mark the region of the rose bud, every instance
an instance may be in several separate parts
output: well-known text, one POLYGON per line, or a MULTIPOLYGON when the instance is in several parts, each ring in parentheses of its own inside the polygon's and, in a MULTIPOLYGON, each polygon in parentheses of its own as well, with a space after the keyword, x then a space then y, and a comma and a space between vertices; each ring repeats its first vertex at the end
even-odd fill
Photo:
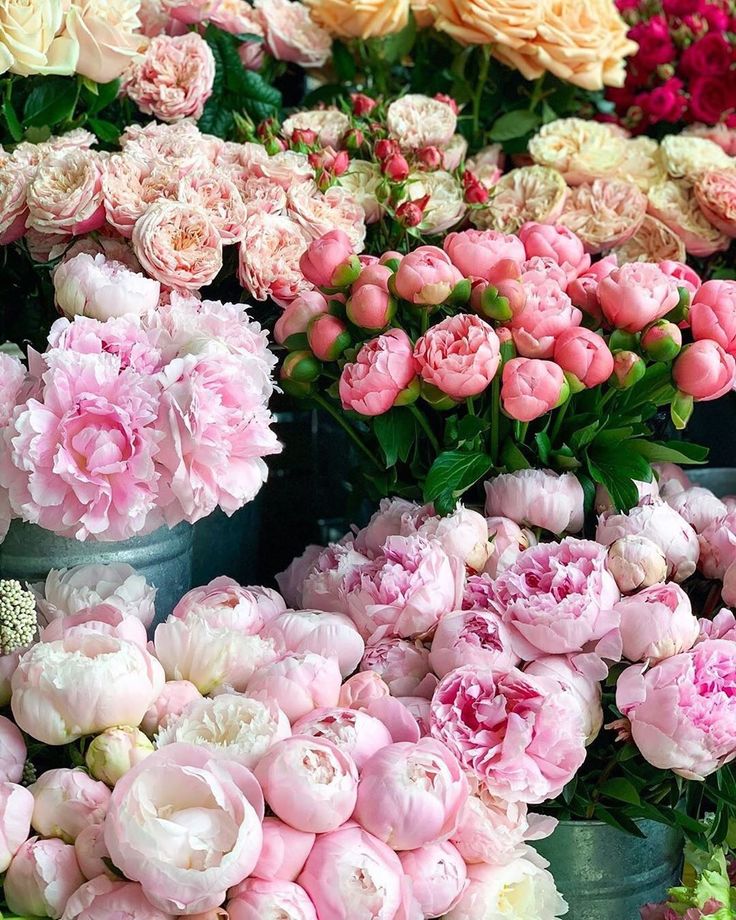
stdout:
POLYGON ((0 782, 0 873, 4 873, 10 864, 13 857, 28 837, 31 825, 31 819, 34 807, 34 799, 32 793, 22 786, 7 782, 0 782))
POLYGON ((430 195, 414 200, 408 200, 402 203, 396 210, 396 217, 403 227, 414 227, 419 226, 424 218, 424 212, 430 199, 430 195))
POLYGON ((3 894, 9 910, 14 914, 24 916, 60 918, 70 897, 85 881, 76 859, 74 847, 57 838, 45 839, 33 836, 22 845, 15 855, 3 880, 3 894))
POLYGON ((111 728, 94 738, 87 750, 85 757, 87 767, 94 778, 112 786, 129 770, 154 751, 153 743, 138 729, 128 726, 111 728))
POLYGON ((252 875, 262 879, 281 879, 287 881, 294 881, 302 870, 316 839, 315 834, 296 830, 275 817, 266 817, 263 822, 263 844, 259 858, 252 875))
POLYGON ((441 742, 426 737, 413 744, 407 742, 389 745, 378 752, 363 766, 354 817, 362 827, 396 850, 409 850, 448 838, 457 826, 460 814, 469 794, 468 782, 457 758, 441 742))
POLYGON ((398 143, 394 140, 390 139, 381 139, 376 142, 374 149, 375 156, 380 160, 384 160, 393 155, 399 154, 400 150, 398 143))
POLYGON ((291 141, 293 146, 303 145, 307 147, 310 147, 315 145, 317 141, 317 134, 313 129, 295 128, 291 135, 291 141))
POLYGON ((336 829, 351 817, 357 798, 358 772, 351 757, 327 740, 308 736, 292 736, 274 744, 257 765, 255 773, 261 785, 267 803, 277 817, 298 830, 322 834, 336 829))
POLYGON ((349 320, 355 325, 370 331, 378 332, 390 323, 396 312, 396 302, 390 294, 380 286, 372 284, 362 284, 352 295, 348 300, 346 306, 346 312, 349 320))
POLYGON ((440 168, 442 164, 442 152, 435 146, 428 146, 420 149, 417 154, 418 158, 424 167, 432 170, 440 168))
POLYGON ((345 288, 352 284, 361 272, 361 265, 348 236, 342 230, 333 230, 311 243, 300 259, 300 268, 305 278, 317 287, 330 291, 345 288))
POLYGON ((463 176, 464 196, 465 201, 469 204, 481 205, 486 203, 490 197, 490 193, 487 187, 469 171, 466 170, 463 176))
POLYGON ((636 535, 627 535, 613 542, 608 550, 606 566, 614 578, 621 592, 627 594, 646 588, 665 581, 667 574, 667 562, 663 552, 651 539, 636 535))
POLYGON ((309 346, 316 357, 324 361, 336 361, 351 343, 351 338, 346 325, 341 319, 330 314, 321 314, 316 316, 310 321, 307 331, 307 335, 309 346))
POLYGON ((60 768, 46 771, 29 788, 34 797, 34 807, 32 825, 36 832, 46 837, 55 837, 72 844, 77 835, 88 825, 102 823, 107 811, 111 793, 104 783, 96 781, 80 768, 60 768))
POLYGON ((449 256, 442 250, 433 246, 420 246, 402 259, 394 278, 394 285, 397 295, 412 304, 419 306, 433 306, 441 304, 447 300, 458 283, 464 280, 460 272, 452 263, 449 256))
POLYGON ((413 892, 419 903, 424 917, 433 918, 441 917, 449 911, 461 896, 466 886, 467 872, 466 865, 457 848, 448 842, 428 844, 418 849, 403 852, 399 855, 404 871, 412 881, 413 892))
POLYGON ((628 389, 640 381, 645 374, 646 366, 642 358, 633 351, 623 350, 615 353, 613 372, 609 380, 609 385, 617 389, 628 389))
MULTIPOLYGON (((347 150, 355 152, 361 148, 365 142, 365 136, 363 131, 357 128, 353 128, 346 132, 342 140, 343 143, 347 150)), ((349 158, 346 158, 346 164, 344 171, 348 168, 349 162, 349 158)), ((335 173, 339 175, 343 173, 335 173)))
POLYGON ((372 756, 386 746, 392 743, 392 737, 388 729, 381 720, 359 710, 335 707, 331 708, 317 709, 295 722, 292 729, 294 735, 307 735, 329 741, 353 759, 359 771, 372 756))
POLYGON ((678 326, 664 318, 648 326, 641 335, 641 346, 646 355, 655 361, 670 362, 678 355, 682 347, 682 334, 678 326))
POLYGON ((382 172, 391 180, 395 182, 402 182, 406 180, 409 174, 409 166, 405 157, 399 153, 394 153, 387 157, 381 164, 382 172))
POLYGON ((614 606, 614 611, 620 615, 620 627, 623 646, 623 657, 632 662, 646 661, 651 664, 688 650, 694 645, 700 634, 699 621, 693 613, 689 597, 677 584, 671 583, 652 586, 620 601, 614 606))
POLYGON ((360 93, 354 93, 350 95, 353 114, 360 118, 370 114, 377 105, 377 101, 367 95, 360 93))
POLYGON ((569 396, 570 390, 561 368, 550 360, 522 358, 513 358, 504 365, 502 374, 501 401, 504 412, 517 421, 528 422, 540 417, 565 402, 569 396))
POLYGON ((736 360, 713 340, 703 339, 685 347, 675 361, 673 368, 673 379, 679 390, 687 395, 692 396, 695 401, 708 401, 718 398, 732 389, 736 372, 736 360))

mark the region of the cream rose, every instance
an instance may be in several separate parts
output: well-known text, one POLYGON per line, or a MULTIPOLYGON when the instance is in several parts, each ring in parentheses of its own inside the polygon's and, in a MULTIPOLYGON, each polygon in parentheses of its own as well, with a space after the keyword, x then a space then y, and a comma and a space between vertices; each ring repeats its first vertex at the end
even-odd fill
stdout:
POLYGON ((248 214, 245 203, 236 185, 228 176, 211 167, 199 171, 192 169, 178 184, 178 201, 198 206, 205 210, 218 232, 224 244, 237 242, 242 238, 248 214))
POLYGON ((648 191, 649 213, 660 220, 682 239, 689 254, 700 257, 705 257, 728 248, 730 242, 728 237, 719 230, 709 221, 700 208, 691 185, 686 179, 673 179, 653 187, 648 191))
POLYGON ((76 65, 77 72, 99 83, 108 83, 121 75, 142 46, 142 40, 139 31, 141 24, 137 14, 141 0, 71 0, 66 21, 68 35, 79 45, 79 58, 76 65))
POLYGON ((626 139, 612 131, 604 124, 576 118, 554 120, 543 127, 529 142, 528 150, 535 163, 559 170, 569 184, 573 185, 615 173, 624 161, 626 153, 626 139))
POLYGON ((366 223, 371 224, 379 220, 385 211, 383 204, 379 197, 379 191, 383 178, 378 165, 369 161, 353 159, 346 173, 338 178, 337 182, 340 187, 345 189, 364 210, 366 223))
POLYGON ((389 133, 403 148, 414 149, 430 146, 443 148, 451 141, 457 126, 457 115, 450 105, 442 101, 420 94, 407 94, 392 102, 388 107, 386 121, 389 133))
POLYGON ((634 184, 643 192, 647 192, 652 186, 664 181, 668 178, 661 151, 658 142, 651 138, 641 136, 626 140, 623 160, 616 169, 615 177, 634 184))
POLYGON ((316 239, 333 230, 341 230, 346 233, 356 251, 363 250, 365 238, 365 215, 361 206, 346 189, 338 186, 331 187, 322 194, 314 183, 299 183, 287 192, 287 208, 289 216, 299 224, 310 239, 316 239))
POLYGON ((736 237, 736 167, 727 169, 712 169, 702 172, 695 181, 694 190, 696 199, 702 211, 708 220, 718 229, 730 237, 736 237))
POLYGON ((346 0, 306 0, 306 4, 311 11, 313 18, 331 34, 341 38, 359 38, 364 39, 384 36, 401 31, 407 25, 409 12, 409 0, 346 0))
POLYGON ((320 145, 340 149, 343 135, 350 129, 350 120, 346 114, 334 108, 328 108, 309 111, 298 112, 284 120, 282 127, 282 133, 286 138, 291 139, 295 130, 310 130, 315 132, 320 145))
POLYGON ((562 212, 568 189, 563 177, 557 170, 535 165, 512 170, 498 180, 487 206, 471 212, 471 221, 477 228, 497 230, 506 233, 516 233, 525 222, 532 221, 543 223, 553 223, 562 212))
POLYGON ((684 262, 686 258, 685 246, 680 237, 661 221, 647 214, 637 232, 626 242, 614 248, 619 264, 636 261, 655 262, 669 260, 684 262))
POLYGON ((698 174, 704 170, 712 168, 724 168, 733 167, 736 163, 732 157, 728 156, 719 145, 710 140, 699 137, 684 135, 669 135, 662 140, 660 147, 664 165, 671 178, 678 179, 685 179, 690 182, 694 181, 698 174))
POLYGON ((598 179, 590 183, 584 183, 571 190, 558 223, 568 228, 582 240, 586 252, 595 254, 620 245, 635 234, 640 227, 646 214, 647 204, 646 196, 630 183, 612 179, 598 179))
POLYGON ((419 172, 410 174, 405 185, 405 201, 416 201, 429 196, 429 201, 424 209, 422 221, 417 228, 429 235, 443 233, 458 223, 465 215, 467 208, 460 184, 454 176, 442 169, 430 172, 419 172))
POLYGON ((24 77, 39 74, 73 74, 79 57, 79 46, 74 37, 65 33, 59 34, 62 27, 64 15, 64 4, 58 0, 0 0, 0 74, 9 71, 24 77))

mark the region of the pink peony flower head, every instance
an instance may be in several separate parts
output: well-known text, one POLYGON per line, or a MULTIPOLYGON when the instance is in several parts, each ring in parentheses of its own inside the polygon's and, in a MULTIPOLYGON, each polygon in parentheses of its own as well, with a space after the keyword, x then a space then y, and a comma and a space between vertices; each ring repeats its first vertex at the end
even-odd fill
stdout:
POLYGON ((479 317, 471 314, 459 314, 443 320, 433 327, 418 340, 413 353, 423 379, 451 397, 460 400, 480 394, 487 388, 495 376, 499 365, 499 343, 497 335, 491 326, 479 317))

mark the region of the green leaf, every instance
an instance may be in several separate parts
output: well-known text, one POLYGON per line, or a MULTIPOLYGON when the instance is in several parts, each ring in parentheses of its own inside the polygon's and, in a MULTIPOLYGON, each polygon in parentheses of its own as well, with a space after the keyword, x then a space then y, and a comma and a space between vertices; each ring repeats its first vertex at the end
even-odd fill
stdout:
POLYGON ((599 820, 615 828, 624 832, 643 839, 646 835, 642 832, 634 821, 618 810, 615 815, 612 812, 600 805, 596 805, 594 809, 594 817, 599 820))
POLYGON ((336 74, 339 80, 344 83, 350 83, 354 80, 356 73, 356 65, 353 57, 347 47, 343 42, 337 40, 333 42, 332 53, 332 59, 336 74))
POLYGON ((486 431, 490 428, 490 422, 482 417, 468 415, 461 419, 457 425, 457 437, 460 442, 465 441, 472 440, 480 434, 486 431))
POLYGON ((117 79, 104 84, 96 84, 97 92, 94 96, 94 100, 88 104, 89 109, 92 114, 96 114, 109 105, 117 98, 120 90, 120 79, 117 79))
POLYGON ((500 142, 523 137, 537 129, 540 123, 539 114, 526 110, 517 110, 504 114, 494 122, 489 133, 491 140, 500 142))
POLYGON ((448 494, 457 499, 490 470, 493 464, 490 456, 481 452, 472 453, 460 451, 447 451, 438 455, 431 467, 427 475, 424 486, 424 497, 426 501, 433 501, 444 493, 448 494))
POLYGON ((630 804, 637 805, 640 803, 640 795, 633 783, 622 777, 616 777, 608 780, 600 786, 600 791, 602 795, 630 804))
POLYGON ((542 431, 535 435, 535 440, 541 462, 546 465, 548 463, 552 445, 549 437, 546 432, 542 431))
POLYGON ((28 126, 54 126, 68 119, 72 116, 76 104, 79 86, 73 81, 66 78, 44 77, 30 92, 25 103, 23 115, 23 125, 28 126))
POLYGON ((383 452, 387 469, 394 466, 399 458, 406 462, 415 439, 416 431, 415 419, 408 408, 395 408, 394 409, 374 419, 373 428, 383 452))
POLYGON ((120 130, 114 123, 104 120, 90 117, 87 122, 91 129, 100 140, 111 145, 117 143, 120 134, 120 130))
POLYGON ((514 442, 509 439, 505 443, 502 450, 502 461, 503 465, 508 472, 512 472, 530 468, 530 464, 521 450, 514 442))
POLYGON ((652 463, 659 462, 670 462, 680 464, 702 464, 706 462, 709 449, 693 443, 677 441, 657 442, 636 439, 629 442, 630 448, 652 463))
POLYGON ((282 102, 282 96, 278 89, 268 84, 259 73, 244 69, 236 53, 236 57, 241 69, 236 81, 234 90, 230 84, 230 67, 235 65, 225 58, 226 69, 226 85, 235 92, 240 108, 246 111, 255 121, 259 121, 278 116, 282 102))
POLYGON ((212 96, 205 105, 202 115, 197 123, 198 128, 204 133, 212 134, 221 137, 227 137, 232 129, 234 122, 233 114, 231 110, 223 106, 221 97, 212 96))
POLYGON ((23 129, 10 99, 6 98, 3 103, 2 110, 8 130, 12 138, 16 142, 22 141, 23 133, 23 129))
POLYGON ((602 424, 602 420, 597 420, 574 431, 570 438, 570 445, 573 450, 577 451, 587 446, 592 442, 599 430, 602 424))
POLYGON ((417 32, 416 23, 413 16, 410 16, 406 26, 400 31, 388 36, 380 41, 381 56, 390 64, 401 61, 411 50, 414 44, 417 32))

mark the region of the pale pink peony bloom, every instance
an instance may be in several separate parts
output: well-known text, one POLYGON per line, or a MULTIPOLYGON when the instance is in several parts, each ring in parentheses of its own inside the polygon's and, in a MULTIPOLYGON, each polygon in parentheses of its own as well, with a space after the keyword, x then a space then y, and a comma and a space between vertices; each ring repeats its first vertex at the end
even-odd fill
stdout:
POLYGON ((491 230, 467 230, 448 234, 443 243, 444 248, 453 263, 465 277, 481 278, 492 283, 501 267, 506 267, 513 263, 520 265, 526 260, 526 254, 523 243, 515 236, 491 230))
POLYGON ((606 565, 613 576, 622 594, 629 594, 665 581, 667 574, 668 565, 663 550, 649 538, 638 535, 628 535, 616 540, 609 546, 606 565))
POLYGON ((253 871, 253 876, 263 879, 281 879, 285 881, 294 881, 300 873, 313 846, 316 838, 315 834, 296 830, 275 817, 265 817, 262 825, 263 846, 257 863, 253 871))
POLYGON ((144 894, 140 884, 119 879, 112 880, 104 875, 100 875, 87 882, 74 892, 67 902, 62 920, 108 920, 115 916, 123 916, 128 920, 174 920, 174 915, 154 907, 144 894))
POLYGON ((26 378, 26 369, 19 359, 8 354, 0 352, 0 427, 6 426, 11 420, 23 388, 26 378))
POLYGON ((97 824, 89 824, 81 830, 74 842, 75 855, 83 875, 88 879, 93 879, 101 875, 113 880, 119 879, 116 873, 109 868, 109 853, 104 842, 104 822, 97 824))
POLYGON ((245 225, 243 239, 240 245, 240 255, 238 277, 241 284, 257 301, 272 297, 281 303, 286 303, 308 290, 310 286, 303 276, 299 266, 301 258, 308 246, 308 236, 300 225, 289 217, 260 212, 250 216, 245 225))
POLYGON ((491 326, 479 317, 471 314, 459 314, 447 318, 429 329, 417 342, 414 349, 414 356, 423 379, 451 397, 459 400, 478 395, 488 387, 496 374, 499 364, 499 343, 497 335, 491 326))
POLYGON ((407 537, 394 536, 387 539, 382 555, 348 572, 344 579, 342 588, 346 611, 365 639, 395 636, 402 638, 419 638, 432 632, 443 613, 458 608, 462 594, 463 568, 445 553, 440 544, 416 535, 407 537))
POLYGON ((282 613, 269 623, 262 635, 266 638, 272 639, 290 653, 298 655, 310 652, 328 658, 336 658, 343 679, 353 673, 361 659, 365 646, 362 638, 349 618, 342 614, 303 610, 294 611, 290 610, 282 613))
POLYGON ((622 714, 630 720, 633 740, 646 760, 659 769, 671 770, 687 779, 701 780, 736 758, 736 647, 733 642, 720 639, 709 639, 698 644, 692 650, 666 659, 648 670, 643 665, 633 665, 622 674, 617 683, 616 703, 622 714))
POLYGON ((80 637, 84 635, 105 636, 130 642, 145 650, 147 641, 146 626, 134 616, 126 616, 114 606, 102 603, 86 608, 75 614, 53 618, 41 631, 39 638, 41 642, 51 642, 73 637, 80 637))
POLYGON ((440 682, 432 702, 431 715, 433 736, 444 743, 458 758, 464 769, 474 774, 480 784, 496 797, 511 801, 537 803, 556 797, 575 774, 585 759, 585 733, 579 709, 569 705, 567 696, 556 679, 524 675, 516 669, 498 676, 468 665, 451 672, 440 682))
POLYGON ((660 490, 663 494, 666 488, 671 488, 675 487, 675 491, 680 491, 689 488, 694 485, 683 469, 679 466, 673 463, 656 463, 652 465, 653 469, 657 475, 658 482, 660 486, 660 490))
POLYGON ((520 527, 514 520, 501 516, 491 516, 486 519, 492 550, 483 572, 493 578, 507 569, 518 557, 520 553, 531 545, 535 545, 537 541, 532 531, 520 527))
POLYGON ((730 511, 721 519, 715 520, 705 528, 698 538, 700 546, 700 557, 698 561, 698 567, 707 578, 723 579, 727 571, 736 558, 736 513, 730 511))
POLYGON ((339 706, 356 710, 365 710, 373 703, 390 697, 390 691, 383 679, 371 671, 357 673, 344 682, 340 690, 339 706))
POLYGON ((34 807, 34 799, 32 793, 27 789, 14 783, 4 781, 0 781, 0 872, 5 873, 12 859, 29 836, 32 815, 34 807))
POLYGON ((538 223, 532 221, 524 224, 519 231, 519 238, 524 246, 528 258, 536 256, 552 258, 562 267, 569 283, 590 268, 590 256, 585 253, 583 243, 571 230, 564 226, 538 223))
POLYGON ((554 347, 553 359, 568 374, 574 375, 583 386, 590 388, 606 382, 613 372, 614 362, 611 352, 603 337, 587 329, 581 328, 568 328, 557 336, 554 347))
POLYGON ((552 361, 520 357, 512 359, 504 364, 502 374, 501 400, 503 409, 511 418, 524 422, 529 422, 544 415, 562 402, 569 391, 561 367, 552 361))
POLYGON ((85 355, 112 355, 119 359, 121 371, 131 367, 145 377, 152 377, 162 369, 165 360, 159 345, 166 345, 156 330, 148 326, 140 316, 128 314, 103 321, 83 316, 77 316, 70 320, 62 317, 54 322, 48 336, 48 352, 58 350, 75 352, 85 355))
POLYGON ((195 685, 187 680, 170 680, 165 682, 162 691, 146 712, 141 723, 141 728, 149 735, 153 736, 166 725, 169 718, 174 718, 179 715, 194 701, 201 699, 201 694, 195 685))
MULTIPOLYGON (((204 586, 193 588, 182 597, 172 612, 173 617, 185 619, 192 610, 203 615, 210 626, 232 628, 249 635, 258 635, 266 624, 262 608, 263 598, 259 596, 258 591, 268 589, 253 589, 240 586, 235 580, 226 576, 219 576, 204 586)), ((282 601, 279 605, 281 613, 287 608, 282 601)))
POLYGON ((501 516, 531 527, 539 527, 552 533, 578 532, 582 529, 584 520, 584 494, 577 477, 571 473, 558 474, 550 470, 522 470, 496 476, 484 484, 486 493, 485 510, 488 516, 501 516))
POLYGON ((455 905, 466 887, 467 871, 465 863, 456 847, 447 841, 425 845, 418 849, 401 852, 400 858, 405 874, 411 879, 413 892, 419 903, 423 916, 428 918, 441 917, 455 905))
POLYGON ((282 917, 288 920, 318 920, 315 908, 305 890, 295 882, 282 880, 265 880, 257 878, 250 878, 238 885, 230 894, 227 904, 227 914, 230 920, 261 920, 265 917, 282 917))
POLYGON ((60 264, 53 273, 55 300, 58 309, 68 317, 83 315, 102 321, 129 313, 140 315, 148 313, 156 308, 160 294, 159 282, 128 270, 122 263, 107 260, 103 255, 92 256, 82 253, 60 264))
POLYGON ((518 858, 507 866, 497 867, 481 864, 471 866, 468 871, 468 886, 457 905, 446 914, 445 920, 475 920, 479 917, 500 918, 514 915, 508 913, 509 905, 530 905, 524 915, 516 913, 525 920, 552 920, 567 913, 568 905, 556 889, 553 874, 530 859, 518 858))
POLYGON ((34 798, 32 826, 37 833, 45 837, 55 837, 71 844, 86 826, 103 823, 110 800, 110 791, 105 784, 92 778, 82 768, 46 770, 29 788, 34 798))
POLYGON ((660 500, 645 499, 642 503, 625 514, 612 511, 600 516, 596 532, 596 540, 605 547, 626 536, 643 536, 653 541, 663 552, 667 561, 668 576, 681 583, 695 571, 699 555, 698 537, 692 527, 664 501, 660 500))
POLYGON ((566 695, 570 706, 579 710, 587 745, 591 744, 598 735, 603 724, 603 711, 601 703, 602 689, 596 670, 591 670, 591 677, 586 673, 589 663, 580 655, 580 668, 575 663, 577 656, 549 655, 535 660, 525 667, 524 673, 542 677, 548 677, 556 680, 566 695))
POLYGON ((351 823, 330 833, 319 836, 298 879, 299 884, 306 890, 315 906, 319 920, 348 920, 362 915, 373 920, 395 920, 403 899, 402 884, 403 870, 398 856, 384 843, 355 824, 351 823))
POLYGON ((387 683, 393 696, 425 696, 430 698, 436 685, 436 679, 430 672, 429 651, 418 642, 413 643, 403 639, 385 638, 368 644, 360 664, 360 671, 374 671, 387 683))
POLYGON ((4 716, 0 715, 0 782, 19 783, 22 777, 27 752, 25 743, 20 730, 12 721, 4 716))
POLYGON ((691 327, 694 340, 712 339, 732 355, 736 354, 736 283, 728 280, 712 280, 704 283, 693 296, 688 319, 691 327))
POLYGON ((350 540, 343 543, 330 544, 327 548, 323 548, 307 571, 302 583, 301 592, 304 606, 310 609, 331 612, 345 612, 345 605, 342 591, 344 578, 357 567, 369 561, 368 557, 357 551, 350 540))
POLYGON ((0 170, 0 245, 8 245, 22 238, 25 233, 28 214, 27 195, 27 188, 32 175, 28 169, 8 159, 2 159, 0 170))
POLYGON ((27 226, 45 234, 81 235, 100 228, 105 223, 105 214, 102 197, 102 177, 100 156, 88 150, 72 149, 47 158, 40 164, 28 186, 27 199, 29 210, 27 226))
POLYGON ((639 332, 651 322, 664 316, 678 305, 679 295, 675 279, 664 273, 655 263, 631 262, 616 269, 599 282, 597 291, 602 311, 608 323, 617 328, 629 332, 639 332))
POLYGON ((432 514, 423 520, 425 508, 417 521, 418 527, 416 532, 420 535, 438 541, 449 557, 474 571, 482 571, 493 548, 489 541, 488 525, 482 514, 459 504, 451 515, 442 517, 432 514))
POLYGON ((294 735, 308 735, 315 738, 328 740, 351 757, 360 771, 366 762, 379 750, 392 742, 391 734, 382 721, 358 709, 339 708, 315 709, 295 722, 292 729, 294 735))
POLYGON ((287 655, 270 664, 261 667, 247 682, 247 694, 263 701, 273 701, 286 715, 292 724, 316 708, 332 707, 337 705, 340 692, 341 676, 339 665, 335 657, 327 657, 311 652, 287 655))
POLYGON ((285 119, 282 125, 282 134, 291 141, 295 131, 310 131, 316 133, 316 140, 321 147, 330 147, 336 150, 341 149, 343 137, 351 126, 350 119, 345 113, 334 107, 296 112, 285 119))
POLYGON ((252 770, 271 746, 278 741, 290 736, 291 732, 288 719, 282 710, 270 700, 262 701, 231 693, 222 693, 211 699, 203 698, 192 701, 180 714, 170 716, 158 732, 156 743, 159 749, 173 743, 184 742, 201 747, 217 757, 236 762, 252 770))
POLYGON ((417 370, 417 365, 413 355, 413 346, 406 333, 400 329, 393 329, 362 345, 355 360, 344 365, 339 384, 339 393, 343 407, 368 416, 382 415, 392 407, 401 393, 414 380, 417 370))
POLYGON ((100 634, 73 631, 66 638, 37 644, 24 656, 14 674, 11 682, 13 715, 18 725, 35 739, 51 745, 66 744, 86 734, 95 734, 115 725, 138 725, 148 708, 161 692, 164 682, 163 669, 157 660, 135 643, 100 634))
POLYGON ((433 509, 431 505, 424 506, 399 498, 385 498, 380 501, 378 510, 372 515, 367 525, 356 533, 354 544, 356 549, 370 558, 374 558, 381 553, 387 538, 394 535, 407 536, 417 533, 422 524, 434 518, 435 522, 442 520, 433 516, 433 509))
POLYGON ((387 108, 386 121, 389 135, 397 141, 402 148, 417 149, 432 146, 443 148, 449 143, 455 132, 457 124, 457 115, 454 109, 446 102, 420 94, 406 94, 392 102, 387 108))
POLYGON ((395 289, 399 297, 416 306, 424 307, 440 304, 447 300, 457 284, 463 280, 463 276, 443 250, 433 246, 420 246, 403 257, 394 278, 395 289))
POLYGON ((693 486, 675 493, 666 495, 665 499, 670 506, 699 533, 715 522, 726 516, 728 512, 726 505, 709 490, 698 486, 693 486))
POLYGON ((392 744, 381 749, 364 765, 361 772, 354 818, 361 826, 396 850, 410 850, 449 838, 456 828, 460 813, 469 795, 468 782, 456 757, 441 743, 429 737, 414 743, 392 744))
POLYGON ((702 339, 685 347, 676 358, 672 370, 673 380, 680 391, 693 397, 694 401, 708 401, 716 399, 733 389, 736 378, 736 360, 715 341, 708 339, 702 339))
POLYGON ((226 890, 244 879, 255 868, 262 844, 263 797, 254 776, 249 770, 231 761, 213 758, 210 752, 192 745, 180 743, 170 745, 147 758, 119 781, 113 792, 105 825, 105 842, 115 865, 127 878, 140 883, 147 898, 161 910, 188 914, 216 907, 224 900, 226 890))
POLYGON ((290 0, 257 0, 256 7, 263 20, 268 50, 278 60, 292 62, 306 68, 323 66, 331 54, 331 35, 313 20, 307 8, 301 3, 290 0))
POLYGON ((620 616, 623 656, 632 662, 646 662, 653 663, 688 650, 693 646, 699 635, 698 619, 693 613, 689 597, 678 585, 671 583, 645 588, 634 595, 621 600, 615 607, 620 616))
POLYGON ((551 817, 528 813, 526 804, 521 802, 508 802, 494 798, 481 788, 477 794, 469 797, 461 814, 459 824, 451 840, 467 864, 486 863, 493 866, 507 865, 528 852, 527 842, 548 837, 557 825, 557 820, 551 817))
POLYGON ((296 735, 276 743, 260 761, 255 771, 268 805, 281 820, 298 830, 313 833, 324 834, 337 829, 352 816, 357 797, 358 775, 355 763, 349 755, 326 739, 303 735, 296 735))
POLYGON ((434 672, 441 678, 456 668, 469 665, 479 668, 486 668, 495 673, 507 672, 519 664, 519 657, 512 651, 510 631, 498 614, 491 610, 472 609, 445 614, 440 620, 432 640, 429 662, 434 672))
POLYGON ((85 881, 76 859, 74 847, 58 839, 43 839, 35 836, 24 842, 16 853, 3 880, 3 893, 9 910, 18 915, 31 915, 37 917, 49 917, 55 920, 61 918, 68 900, 85 881))

